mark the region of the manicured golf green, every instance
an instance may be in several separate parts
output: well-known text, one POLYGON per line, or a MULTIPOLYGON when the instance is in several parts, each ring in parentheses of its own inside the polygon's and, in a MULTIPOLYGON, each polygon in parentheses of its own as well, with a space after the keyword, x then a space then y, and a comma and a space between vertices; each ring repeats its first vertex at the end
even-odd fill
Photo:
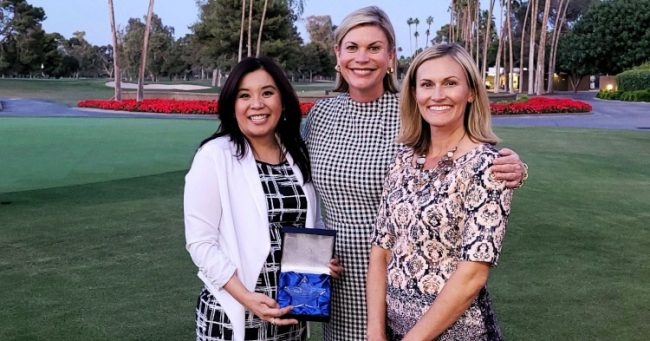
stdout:
MULTIPOLYGON (((182 210, 183 178, 198 142, 216 129, 216 120, 172 120, 85 118, 0 118, 0 325, 0 340, 183 340, 192 339, 195 298, 201 285, 184 245, 182 210)), ((515 193, 511 218, 500 264, 491 274, 490 289, 507 340, 644 340, 650 333, 647 310, 650 305, 650 211, 649 134, 641 132, 548 128, 497 128, 497 133, 529 163, 531 177, 525 187, 515 193)), ((319 328, 312 328, 313 339, 320 339, 319 328)))

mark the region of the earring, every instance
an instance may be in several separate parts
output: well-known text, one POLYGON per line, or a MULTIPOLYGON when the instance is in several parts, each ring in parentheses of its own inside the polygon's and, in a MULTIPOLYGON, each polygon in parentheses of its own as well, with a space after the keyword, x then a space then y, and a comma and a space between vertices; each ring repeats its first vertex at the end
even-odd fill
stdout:
POLYGON ((336 66, 334 68, 336 72, 340 73, 341 68, 339 64, 336 64, 336 66))
POLYGON ((395 71, 393 67, 389 67, 387 70, 387 74, 391 75, 389 74, 391 74, 395 71))
POLYGON ((284 111, 283 111, 281 115, 282 117, 282 121, 285 122, 287 121, 286 115, 284 111))

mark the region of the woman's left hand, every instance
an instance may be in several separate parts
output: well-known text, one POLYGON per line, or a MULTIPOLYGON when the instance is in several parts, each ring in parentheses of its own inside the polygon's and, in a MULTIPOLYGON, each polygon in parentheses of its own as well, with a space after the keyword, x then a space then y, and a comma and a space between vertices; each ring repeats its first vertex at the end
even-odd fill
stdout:
POLYGON ((518 188, 522 186, 527 174, 527 169, 523 162, 520 159, 517 153, 510 149, 506 148, 499 150, 500 157, 495 159, 490 169, 491 169, 492 173, 496 179, 506 181, 506 187, 511 188, 518 188))
POLYGON ((343 271, 343 267, 338 258, 335 257, 330 260, 329 267, 330 271, 330 275, 335 278, 339 278, 343 271))

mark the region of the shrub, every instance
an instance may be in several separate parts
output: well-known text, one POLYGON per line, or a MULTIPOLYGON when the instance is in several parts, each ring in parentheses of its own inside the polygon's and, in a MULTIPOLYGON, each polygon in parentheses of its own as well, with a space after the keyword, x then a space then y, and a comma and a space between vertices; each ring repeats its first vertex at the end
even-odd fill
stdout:
POLYGON ((620 100, 622 95, 624 92, 619 90, 617 91, 612 91, 602 90, 600 91, 599 91, 596 97, 601 99, 610 100, 620 100))
POLYGON ((621 96, 621 100, 626 101, 641 101, 650 102, 650 89, 645 89, 647 90, 641 90, 624 92, 621 96))
POLYGON ((650 89, 650 67, 641 66, 641 67, 623 72, 617 75, 616 78, 618 85, 619 90, 626 91, 632 91, 650 89))

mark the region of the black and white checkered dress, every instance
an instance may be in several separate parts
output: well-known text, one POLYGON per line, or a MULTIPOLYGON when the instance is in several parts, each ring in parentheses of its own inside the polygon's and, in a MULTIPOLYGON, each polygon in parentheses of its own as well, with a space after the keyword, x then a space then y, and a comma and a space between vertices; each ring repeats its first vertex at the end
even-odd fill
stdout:
MULTIPOLYGON (((257 161, 258 172, 266 197, 270 230, 271 250, 257 281, 255 291, 277 299, 277 280, 280 266, 281 244, 280 228, 287 225, 301 227, 305 226, 307 210, 307 199, 289 163, 285 162, 277 165, 273 165, 257 161)), ((207 289, 203 288, 197 303, 197 340, 206 341, 213 341, 232 340, 232 327, 229 319, 216 299, 207 289)), ((262 320, 247 310, 245 314, 245 340, 266 340, 283 341, 306 340, 306 323, 296 325, 279 327, 262 320)))
POLYGON ((364 103, 353 101, 346 92, 334 98, 321 100, 312 108, 306 123, 304 134, 311 158, 314 184, 324 205, 325 224, 329 227, 337 230, 336 253, 343 265, 344 271, 342 277, 333 281, 331 322, 325 326, 325 340, 365 340, 366 322, 365 282, 367 273, 371 238, 375 225, 383 182, 390 163, 394 160, 398 147, 395 141, 399 130, 399 107, 397 94, 387 93, 375 101, 364 103))

